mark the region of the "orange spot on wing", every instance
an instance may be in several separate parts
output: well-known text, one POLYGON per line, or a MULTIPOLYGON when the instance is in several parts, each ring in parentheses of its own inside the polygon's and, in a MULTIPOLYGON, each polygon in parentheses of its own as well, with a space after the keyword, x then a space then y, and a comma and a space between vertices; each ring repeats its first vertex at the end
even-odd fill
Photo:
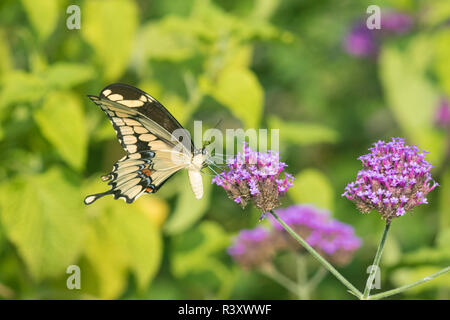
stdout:
POLYGON ((143 169, 142 172, 144 175, 149 176, 153 173, 153 171, 149 169, 143 169))

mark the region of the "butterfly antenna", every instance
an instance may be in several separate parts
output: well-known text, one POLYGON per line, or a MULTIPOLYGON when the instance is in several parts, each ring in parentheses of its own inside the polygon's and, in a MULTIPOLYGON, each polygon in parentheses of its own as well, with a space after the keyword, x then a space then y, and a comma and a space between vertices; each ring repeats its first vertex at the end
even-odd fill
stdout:
POLYGON ((212 167, 208 165, 208 168, 215 173, 216 177, 218 174, 212 167))

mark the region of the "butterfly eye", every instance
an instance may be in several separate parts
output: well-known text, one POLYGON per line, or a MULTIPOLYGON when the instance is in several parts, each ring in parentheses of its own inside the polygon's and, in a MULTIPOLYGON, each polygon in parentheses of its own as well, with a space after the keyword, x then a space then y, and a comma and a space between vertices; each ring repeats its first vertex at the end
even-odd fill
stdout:
POLYGON ((203 148, 202 149, 202 154, 205 155, 207 154, 207 151, 205 147, 203 148))

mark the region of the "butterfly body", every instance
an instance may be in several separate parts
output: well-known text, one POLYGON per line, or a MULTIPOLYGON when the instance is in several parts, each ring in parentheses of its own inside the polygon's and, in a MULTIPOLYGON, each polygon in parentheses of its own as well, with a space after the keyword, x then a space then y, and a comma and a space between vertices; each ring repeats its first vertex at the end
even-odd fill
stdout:
POLYGON ((203 188, 200 170, 204 167, 208 157, 205 149, 196 149, 190 139, 183 136, 182 142, 174 135, 176 130, 184 130, 174 117, 155 99, 141 90, 125 84, 112 84, 103 89, 99 96, 89 96, 89 98, 105 112, 110 120, 116 132, 119 141, 127 154, 113 165, 113 169, 109 174, 102 177, 102 181, 107 181, 112 188, 106 192, 90 195, 85 198, 85 204, 91 204, 99 198, 111 194, 116 199, 120 198, 130 203, 145 193, 155 193, 173 174, 182 169, 187 169, 191 186, 196 198, 200 199, 203 194, 203 188))

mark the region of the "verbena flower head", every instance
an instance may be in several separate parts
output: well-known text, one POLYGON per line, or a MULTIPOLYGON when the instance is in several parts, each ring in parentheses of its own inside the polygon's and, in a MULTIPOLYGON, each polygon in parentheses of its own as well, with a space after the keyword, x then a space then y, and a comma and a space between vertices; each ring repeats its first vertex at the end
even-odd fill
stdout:
POLYGON ((428 203, 426 195, 438 185, 432 178, 430 173, 432 165, 425 160, 425 151, 419 149, 416 145, 412 146, 405 145, 403 138, 393 138, 390 142, 379 141, 374 143, 374 147, 370 148, 371 153, 359 157, 363 165, 363 169, 359 171, 355 181, 346 185, 345 192, 341 195, 355 202, 359 210, 365 214, 376 209, 387 221, 403 215, 417 205, 428 203))
POLYGON ((378 51, 378 45, 374 33, 368 29, 365 23, 357 23, 351 30, 347 35, 344 40, 344 45, 345 49, 350 55, 358 57, 366 57, 375 55, 378 51))
POLYGON ((442 98, 439 103, 438 109, 436 110, 435 117, 435 122, 437 126, 444 128, 450 127, 450 104, 448 99, 444 98, 442 98))
POLYGON ((244 142, 243 152, 236 155, 236 157, 227 160, 227 164, 228 170, 221 173, 213 178, 212 182, 225 189, 229 197, 244 208, 251 201, 264 213, 269 211, 280 205, 280 199, 293 184, 293 176, 283 171, 287 165, 279 160, 279 154, 272 151, 265 153, 261 153, 251 150, 248 145, 244 142))
POLYGON ((227 253, 239 264, 245 268, 250 268, 270 262, 275 252, 274 248, 270 244, 270 234, 269 230, 263 227, 258 227, 253 229, 243 230, 236 236, 232 245, 228 248, 227 253))
POLYGON ((393 11, 381 12, 380 29, 370 29, 368 28, 365 20, 356 22, 344 38, 344 47, 347 53, 353 56, 360 57, 365 57, 376 56, 378 53, 380 44, 382 38, 397 35, 403 34, 409 31, 413 25, 414 22, 412 17, 404 13, 393 11))
MULTIPOLYGON (((355 235, 353 227, 330 217, 329 211, 319 209, 311 205, 295 205, 282 209, 277 209, 276 214, 297 233, 305 239, 313 248, 336 264, 344 265, 350 262, 355 251, 361 246, 361 239, 355 235)), ((277 242, 279 249, 284 248, 299 249, 298 244, 288 235, 283 227, 276 220, 271 217, 271 222, 278 237, 273 236, 273 241, 277 242)))
POLYGON ((381 30, 393 33, 402 34, 408 32, 412 27, 414 22, 412 17, 405 13, 393 11, 383 12, 381 15, 381 30))

